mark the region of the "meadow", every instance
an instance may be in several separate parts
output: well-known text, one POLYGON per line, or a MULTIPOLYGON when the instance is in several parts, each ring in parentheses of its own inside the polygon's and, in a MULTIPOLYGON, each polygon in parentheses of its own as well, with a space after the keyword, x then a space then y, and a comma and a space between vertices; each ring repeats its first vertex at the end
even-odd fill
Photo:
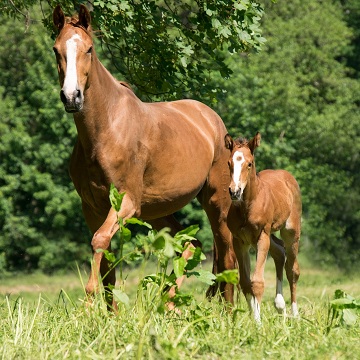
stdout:
MULTIPOLYGON (((207 286, 190 277, 181 290, 194 296, 189 305, 181 307, 181 313, 164 311, 159 306, 153 291, 138 286, 138 280, 154 270, 155 265, 150 262, 145 266, 124 269, 125 285, 129 298, 128 305, 120 304, 117 316, 107 312, 105 303, 101 296, 97 296, 90 307, 84 305, 83 280, 88 276, 80 271, 62 275, 47 276, 38 274, 2 279, 0 285, 0 357, 4 359, 215 359, 360 359, 360 329, 358 320, 353 326, 346 326, 338 316, 331 321, 330 301, 334 298, 335 290, 340 289, 360 299, 360 278, 347 276, 334 269, 315 269, 304 258, 300 258, 302 270, 298 288, 299 319, 278 315, 272 305, 275 288, 275 273, 272 259, 268 259, 266 270, 266 286, 262 309, 262 326, 257 326, 249 315, 244 297, 240 295, 234 308, 230 312, 217 298, 209 302, 205 296, 207 286)), ((284 294, 289 312, 289 291, 286 283, 284 294)), ((208 260, 201 267, 209 270, 212 263, 208 260)))

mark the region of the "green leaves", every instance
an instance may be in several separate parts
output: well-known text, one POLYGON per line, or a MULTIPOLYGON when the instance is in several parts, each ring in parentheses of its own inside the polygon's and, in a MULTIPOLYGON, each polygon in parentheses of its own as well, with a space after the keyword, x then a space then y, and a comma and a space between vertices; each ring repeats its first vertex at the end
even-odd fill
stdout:
POLYGON ((114 184, 111 184, 110 187, 109 199, 110 199, 111 206, 118 212, 120 211, 121 206, 124 195, 125 197, 125 192, 124 192, 120 194, 115 187, 114 184))
POLYGON ((239 281, 239 274, 237 269, 232 269, 234 270, 226 270, 220 273, 216 274, 216 281, 219 282, 224 282, 237 285, 239 281))
POLYGON ((354 326, 357 322, 359 318, 360 312, 360 301, 355 299, 355 298, 339 289, 335 291, 334 299, 330 301, 329 315, 330 321, 328 328, 330 332, 330 328, 339 323, 348 326, 354 326))

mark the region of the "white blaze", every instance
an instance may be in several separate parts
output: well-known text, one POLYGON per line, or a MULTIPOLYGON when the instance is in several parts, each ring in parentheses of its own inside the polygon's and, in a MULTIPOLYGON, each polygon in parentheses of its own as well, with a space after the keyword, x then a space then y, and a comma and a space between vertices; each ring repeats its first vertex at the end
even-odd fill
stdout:
POLYGON ((241 189, 240 178, 242 166, 245 161, 245 159, 242 151, 236 151, 235 152, 233 155, 233 162, 234 166, 233 173, 233 179, 235 186, 235 193, 240 187, 241 189))
POLYGON ((74 92, 77 88, 77 73, 76 64, 77 44, 77 40, 82 41, 80 35, 76 34, 66 41, 67 62, 66 69, 66 74, 63 87, 63 90, 66 96, 72 98, 74 92))

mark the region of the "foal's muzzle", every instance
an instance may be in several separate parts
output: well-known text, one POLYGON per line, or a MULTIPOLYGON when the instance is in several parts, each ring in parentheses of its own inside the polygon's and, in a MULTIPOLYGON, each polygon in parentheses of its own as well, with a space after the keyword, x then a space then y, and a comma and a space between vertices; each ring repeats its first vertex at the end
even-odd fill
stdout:
POLYGON ((63 89, 60 92, 60 98, 64 105, 66 111, 70 113, 77 112, 81 110, 83 106, 83 96, 81 91, 79 90, 74 90, 72 94, 66 94, 63 89))
POLYGON ((230 186, 229 188, 229 191, 231 199, 234 201, 240 201, 242 196, 242 192, 241 189, 235 190, 237 191, 233 190, 230 186))

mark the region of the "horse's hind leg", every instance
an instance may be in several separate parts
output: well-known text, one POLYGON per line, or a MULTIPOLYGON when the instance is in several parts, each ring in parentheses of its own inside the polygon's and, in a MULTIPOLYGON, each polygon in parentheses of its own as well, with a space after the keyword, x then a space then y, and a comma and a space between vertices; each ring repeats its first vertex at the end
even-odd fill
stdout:
POLYGON ((285 250, 283 241, 279 239, 274 235, 272 234, 270 238, 270 247, 269 251, 274 261, 276 270, 276 294, 274 302, 274 305, 278 313, 286 315, 286 306, 285 301, 283 295, 283 271, 285 263, 286 258, 285 254, 285 250))
POLYGON ((293 316, 298 316, 298 310, 296 298, 296 292, 297 282, 299 278, 300 274, 299 264, 297 259, 299 244, 300 231, 283 229, 281 232, 281 235, 285 243, 286 255, 285 269, 290 288, 291 298, 291 304, 292 312, 293 316))

